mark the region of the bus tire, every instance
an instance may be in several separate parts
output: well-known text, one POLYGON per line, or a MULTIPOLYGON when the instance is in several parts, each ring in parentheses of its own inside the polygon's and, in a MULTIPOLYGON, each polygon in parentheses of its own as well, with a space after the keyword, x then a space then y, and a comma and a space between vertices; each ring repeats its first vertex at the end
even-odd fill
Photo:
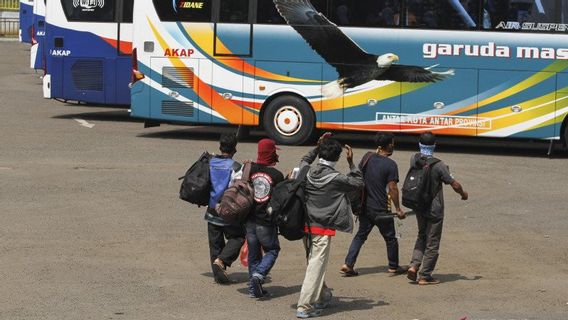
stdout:
POLYGON ((276 98, 267 105, 263 113, 263 126, 268 135, 280 144, 291 145, 299 145, 305 142, 311 138, 315 129, 315 115, 311 106, 307 101, 297 96, 289 95, 285 95, 276 98))
POLYGON ((563 136, 564 140, 564 144, 568 150, 568 117, 566 121, 565 120, 563 136))

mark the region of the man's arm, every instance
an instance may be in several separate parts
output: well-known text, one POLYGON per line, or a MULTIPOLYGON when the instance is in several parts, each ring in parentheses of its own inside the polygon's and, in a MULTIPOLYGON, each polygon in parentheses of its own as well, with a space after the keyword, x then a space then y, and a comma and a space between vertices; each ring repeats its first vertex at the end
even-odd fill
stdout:
POLYGON ((397 215, 399 219, 403 219, 407 217, 400 207, 399 192, 396 181, 390 181, 388 184, 388 190, 389 188, 388 194, 390 195, 391 199, 396 211, 396 215, 397 215))
POLYGON ((314 162, 318 155, 319 151, 319 147, 322 141, 326 138, 332 135, 331 134, 330 132, 326 132, 319 138, 316 147, 303 156, 300 162, 299 167, 300 169, 304 167, 305 166, 310 165, 314 162))
POLYGON ((461 195, 461 199, 463 200, 467 200, 468 198, 468 194, 467 192, 463 190, 463 188, 460 183, 456 180, 455 180, 450 184, 454 191, 459 194, 461 195))

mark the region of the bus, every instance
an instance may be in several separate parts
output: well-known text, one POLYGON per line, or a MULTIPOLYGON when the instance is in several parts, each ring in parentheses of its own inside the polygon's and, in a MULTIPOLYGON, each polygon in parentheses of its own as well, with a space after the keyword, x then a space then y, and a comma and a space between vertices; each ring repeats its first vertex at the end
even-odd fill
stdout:
POLYGON ((32 40, 31 44, 32 44, 30 51, 30 68, 38 70, 40 69, 45 70, 45 55, 44 51, 45 27, 45 22, 46 0, 35 0, 33 6, 33 17, 32 21, 33 29, 32 40))
POLYGON ((31 43, 32 32, 33 8, 34 0, 19 0, 19 21, 20 25, 19 30, 19 38, 20 42, 27 43, 31 43))
POLYGON ((132 14, 133 0, 48 0, 46 10, 46 36, 45 40, 46 68, 46 73, 43 79, 43 93, 45 98, 51 98, 66 101, 75 101, 83 103, 119 105, 130 105, 130 95, 128 85, 130 80, 132 33, 132 14))
POLYGON ((551 140, 568 140, 568 3, 556 0, 476 1, 440 0, 294 0, 255 1, 251 0, 136 0, 134 20, 131 117, 146 119, 148 125, 162 123, 261 126, 276 142, 284 144, 300 144, 312 137, 316 129, 416 133, 428 131, 443 135, 551 140))

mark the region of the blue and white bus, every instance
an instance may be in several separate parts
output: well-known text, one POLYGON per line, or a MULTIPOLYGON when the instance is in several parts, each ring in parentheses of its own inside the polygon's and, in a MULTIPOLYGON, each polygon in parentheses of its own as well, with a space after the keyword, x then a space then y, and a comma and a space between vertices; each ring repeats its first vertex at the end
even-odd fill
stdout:
POLYGON ((67 101, 74 101, 97 104, 130 105, 130 95, 128 86, 130 79, 131 62, 132 14, 133 0, 48 0, 46 11, 46 74, 43 79, 43 85, 44 97, 67 101))
POLYGON ((19 32, 19 38, 20 42, 27 43, 32 43, 32 30, 33 12, 33 8, 34 0, 20 0, 19 7, 19 25, 20 23, 19 32))
POLYGON ((134 55, 131 116, 152 122, 196 124, 261 126, 279 143, 297 144, 306 141, 316 129, 371 131, 383 130, 411 133, 427 131, 448 135, 568 140, 568 2, 553 0, 527 0, 505 1, 481 0, 460 1, 456 0, 276 0, 272 1, 238 0, 137 0, 135 4, 133 49, 134 55))
POLYGON ((30 52, 30 68, 38 70, 39 69, 45 69, 45 55, 44 50, 45 28, 45 20, 46 4, 46 0, 35 0, 33 7, 33 25, 32 46, 30 52))

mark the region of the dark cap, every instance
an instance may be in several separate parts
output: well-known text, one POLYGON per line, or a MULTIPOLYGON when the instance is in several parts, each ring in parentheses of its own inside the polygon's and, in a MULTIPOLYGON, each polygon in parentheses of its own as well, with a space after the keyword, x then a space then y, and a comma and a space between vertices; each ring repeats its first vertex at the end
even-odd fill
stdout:
POLYGON ((257 163, 265 165, 274 165, 278 160, 278 155, 276 154, 276 150, 281 150, 276 145, 274 140, 266 138, 258 141, 258 150, 257 163))

